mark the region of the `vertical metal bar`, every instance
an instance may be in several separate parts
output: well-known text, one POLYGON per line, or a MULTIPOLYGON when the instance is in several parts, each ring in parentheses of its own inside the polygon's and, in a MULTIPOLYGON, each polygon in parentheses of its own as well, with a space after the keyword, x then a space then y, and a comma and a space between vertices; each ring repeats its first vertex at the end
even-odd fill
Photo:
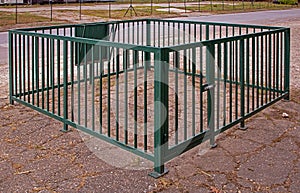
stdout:
POLYGON ((175 55, 175 144, 178 144, 178 124, 179 116, 178 118, 179 111, 178 104, 179 106, 178 97, 179 93, 178 92, 178 74, 180 58, 178 57, 180 57, 178 51, 174 53, 175 55))
POLYGON ((200 24, 200 28, 199 26, 200 30, 200 33, 199 31, 200 35, 200 40, 201 42, 203 37, 202 32, 203 34, 202 30, 203 32, 202 28, 202 24, 200 24))
POLYGON ((128 22, 127 25, 127 30, 126 28, 127 34, 127 43, 130 43, 130 22, 128 22))
POLYGON ((229 85, 230 83, 229 88, 229 122, 232 122, 233 113, 233 109, 232 105, 233 107, 232 101, 233 103, 233 97, 231 96, 233 96, 232 92, 233 88, 233 70, 234 66, 233 61, 234 63, 233 58, 233 48, 234 50, 233 46, 234 42, 233 41, 229 41, 230 45, 229 51, 230 49, 229 55, 230 59, 229 66, 229 85))
POLYGON ((55 111, 55 90, 54 86, 55 78, 54 57, 55 57, 54 54, 54 39, 51 39, 50 42, 50 82, 52 91, 51 96, 52 94, 52 112, 54 115, 55 111))
POLYGON ((148 96, 147 89, 148 89, 147 87, 147 83, 148 79, 147 81, 148 71, 148 63, 150 66, 149 62, 150 58, 150 53, 146 52, 144 52, 146 57, 146 54, 149 54, 149 61, 148 59, 147 61, 145 56, 144 65, 144 138, 143 136, 144 140, 144 151, 147 151, 147 141, 148 143, 147 134, 148 130, 147 127, 147 123, 148 115, 147 111, 148 107, 147 102, 148 104, 147 97, 148 96))
POLYGON ((168 37, 168 44, 166 45, 170 46, 170 36, 171 38, 170 33, 170 22, 169 21, 167 22, 168 26, 167 24, 168 37))
POLYGON ((238 81, 239 67, 239 60, 238 56, 239 58, 238 52, 239 54, 238 47, 238 42, 237 40, 233 42, 235 42, 234 58, 235 60, 234 64, 235 62, 235 70, 234 68, 235 72, 235 119, 238 119, 238 110, 239 112, 238 103, 238 87, 239 79, 238 81))
POLYGON ((118 47, 116 50, 115 56, 116 58, 116 140, 119 141, 119 81, 120 65, 120 55, 119 53, 120 51, 118 47))
POLYGON ((216 27, 217 26, 213 25, 213 39, 216 39, 216 27))
POLYGON ((36 83, 37 99, 37 104, 38 108, 40 106, 39 101, 39 37, 35 37, 35 45, 34 43, 35 47, 35 69, 36 83))
POLYGON ((46 57, 47 65, 46 63, 47 69, 46 80, 47 84, 46 82, 47 94, 46 92, 47 98, 46 104, 47 108, 46 106, 47 111, 50 111, 50 90, 49 92, 50 88, 49 89, 50 85, 50 39, 47 38, 46 45, 46 57))
POLYGON ((77 97, 77 102, 78 100, 77 105, 78 107, 77 110, 78 111, 77 114, 78 123, 80 126, 81 122, 81 96, 80 92, 81 88, 81 73, 80 66, 81 68, 80 53, 80 49, 82 45, 81 43, 77 43, 76 45, 77 49, 76 48, 77 52, 77 62, 78 60, 77 67, 77 90, 78 88, 77 97))
POLYGON ((18 84, 19 88, 19 96, 21 100, 23 95, 25 95, 21 92, 23 92, 22 89, 22 43, 21 36, 19 33, 18 38, 18 46, 19 44, 18 49, 18 72, 19 86, 18 84))
POLYGON ((227 91, 227 83, 226 83, 228 80, 228 71, 227 73, 228 69, 228 42, 225 42, 224 45, 224 68, 223 66, 224 70, 224 83, 223 100, 223 126, 227 125, 226 124, 226 112, 227 106, 226 101, 227 93, 226 89, 227 91))
POLYGON ((91 70, 90 74, 91 76, 89 77, 90 79, 92 89, 91 93, 92 95, 92 99, 91 103, 92 107, 92 130, 95 131, 95 71, 94 73, 95 67, 95 59, 94 55, 95 49, 95 45, 90 45, 92 46, 91 49, 91 62, 90 67, 91 65, 90 70, 91 70))
MULTIPOLYGON (((166 32, 165 34, 166 30, 166 22, 163 21, 162 23, 163 29, 162 28, 163 32, 163 35, 162 33, 163 37, 162 39, 163 43, 162 42, 163 46, 164 48, 165 46, 166 32)), ((159 35, 159 37, 160 37, 160 36, 159 35)), ((160 40, 159 39, 159 41, 160 41, 160 40)))
POLYGON ((137 85, 137 69, 138 61, 137 63, 138 59, 137 60, 138 56, 138 51, 134 51, 132 57, 133 55, 133 59, 134 75, 134 148, 137 148, 137 139, 138 141, 137 136, 138 134, 137 127, 138 114, 137 109, 137 88, 138 90, 137 85))
POLYGON ((290 65, 290 28, 286 29, 284 37, 284 70, 284 92, 286 92, 288 93, 286 97, 285 96, 285 100, 289 100, 290 98, 290 65))
POLYGON ((124 135, 125 135, 124 139, 124 143, 127 144, 128 144, 128 70, 129 52, 128 50, 124 50, 123 55, 124 55, 123 59, 123 63, 124 67, 123 67, 125 72, 124 75, 124 114, 125 112, 124 121, 124 135))
MULTIPOLYGON (((110 105, 111 97, 111 59, 110 61, 111 57, 111 52, 108 52, 108 58, 107 75, 107 95, 108 93, 107 100, 107 136, 110 137, 111 133, 111 122, 110 124, 111 116, 110 114, 111 110, 110 112, 111 106, 110 107, 111 103, 110 105)), ((111 49, 113 48, 109 48, 109 50, 111 49)))
POLYGON ((221 62, 222 55, 220 54, 222 53, 221 44, 217 44, 217 68, 218 66, 217 73, 217 97, 216 97, 217 99, 216 104, 217 106, 216 111, 217 109, 216 116, 216 128, 217 130, 220 126, 220 107, 221 109, 220 102, 220 87, 221 73, 222 69, 221 62))
POLYGON ((284 47, 284 32, 281 33, 280 44, 280 48, 281 46, 280 53, 280 57, 281 55, 280 60, 280 91, 283 92, 284 87, 283 83, 284 85, 283 69, 284 71, 283 67, 284 69, 284 51, 282 50, 286 49, 284 47))
POLYGON ((243 39, 241 40, 240 41, 240 47, 239 45, 240 51, 239 49, 240 55, 239 53, 240 59, 240 84, 241 94, 240 98, 241 102, 240 108, 241 114, 241 118, 242 118, 240 126, 241 129, 245 129, 245 118, 244 120, 245 112, 245 40, 243 39))
POLYGON ((195 82, 196 66, 196 48, 193 48, 192 51, 192 135, 195 136, 196 121, 195 120, 196 116, 195 118, 195 110, 196 112, 195 108, 196 104, 195 99, 196 101, 195 96, 195 82))
MULTIPOLYGON (((250 111, 250 85, 249 87, 250 81, 250 40, 251 39, 247 38, 246 45, 246 53, 245 51, 246 55, 246 77, 247 93, 247 113, 251 112, 250 111)), ((247 35, 248 33, 248 27, 247 29, 247 35)))
MULTIPOLYGON (((102 115, 103 108, 102 110, 103 106, 103 97, 102 99, 103 92, 103 72, 104 74, 103 65, 104 65, 103 62, 102 49, 104 48, 101 46, 99 46, 99 60, 100 70, 99 87, 99 133, 102 134, 103 132, 103 113, 102 115)), ((106 49, 105 46, 104 49, 106 49)), ((123 34, 124 36, 124 33, 123 34)))
MULTIPOLYGON (((67 51, 68 45, 68 43, 65 39, 63 42, 63 82, 64 86, 63 107, 63 113, 64 121, 67 121, 68 119, 68 49, 67 51)), ((65 132, 68 131, 68 124, 64 123, 63 131, 65 132)))
MULTIPOLYGON (((160 30, 161 26, 160 21, 158 21, 157 32, 157 39, 153 39, 155 40, 153 41, 157 40, 158 43, 157 44, 158 47, 160 47, 160 42, 161 40, 160 35, 161 37, 160 30)), ((164 37, 163 36, 163 38, 164 38, 164 37)))
MULTIPOLYGON (((57 99, 58 105, 57 103, 58 111, 57 113, 60 117, 61 113, 61 108, 60 110, 61 105, 60 94, 61 96, 60 87, 60 81, 61 83, 60 79, 61 73, 60 75, 61 70, 60 63, 60 40, 57 40, 57 70, 56 68, 57 72, 57 87, 58 85, 57 89, 58 101, 57 99)), ((58 29, 57 28, 57 33, 59 33, 58 29)))
MULTIPOLYGON (((272 35, 270 34, 268 35, 269 39, 269 45, 268 43, 269 50, 268 57, 269 55, 268 60, 268 85, 266 85, 267 89, 268 91, 269 89, 268 95, 269 93, 269 100, 266 99, 266 103, 268 103, 268 101, 271 101, 272 87, 272 44, 273 46, 272 39, 272 35)), ((274 58, 273 59, 274 61, 274 58)))
POLYGON ((26 78, 25 80, 26 76, 25 78, 26 74, 25 76, 26 68, 26 54, 25 47, 26 49, 25 35, 21 36, 23 37, 22 40, 22 60, 23 58, 22 65, 23 63, 22 70, 23 68, 22 73, 22 83, 23 89, 22 87, 23 93, 23 100, 26 101, 25 97, 26 93, 25 95, 26 91, 26 78))
POLYGON ((31 57, 30 52, 30 37, 31 36, 27 35, 27 86, 28 96, 27 100, 28 98, 28 103, 30 103, 30 73, 31 71, 30 68, 31 70, 30 65, 30 55, 31 57))
POLYGON ((152 29, 153 33, 153 40, 152 38, 153 42, 153 45, 155 48, 156 44, 156 23, 157 22, 153 21, 153 31, 152 29))
MULTIPOLYGON (((18 58, 20 58, 18 54, 18 47, 20 47, 16 45, 18 45, 18 37, 17 39, 18 35, 16 33, 14 36, 14 45, 15 43, 14 50, 14 55, 15 53, 14 58, 14 89, 16 90, 14 90, 17 97, 17 94, 19 94, 18 91, 18 58)), ((34 63, 34 60, 33 61, 34 63)))
MULTIPOLYGON (((147 20, 146 25, 146 44, 147 46, 151 46, 151 25, 150 20, 147 20)), ((145 52, 145 58, 146 64, 145 62, 146 67, 145 71, 146 70, 150 69, 150 52, 145 52)))
MULTIPOLYGON (((253 37, 252 38, 252 110, 256 109, 255 108, 255 79, 256 71, 255 66, 257 65, 255 65, 257 61, 256 58, 256 43, 255 39, 257 38, 253 37)), ((255 34, 255 30, 254 28, 254 32, 255 34)))
POLYGON ((209 27, 210 27, 209 24, 206 24, 206 40, 209 40, 209 34, 210 36, 209 27))
POLYGON ((181 32, 180 28, 181 30, 180 25, 182 24, 178 23, 177 24, 177 34, 178 44, 180 44, 181 38, 180 38, 181 36, 180 32, 181 32))
POLYGON ((278 34, 279 33, 275 33, 273 36, 273 41, 272 39, 273 44, 272 49, 273 47, 273 55, 272 59, 273 57, 272 64, 272 89, 275 89, 272 91, 271 89, 270 91, 270 95, 273 94, 273 99, 275 99, 276 90, 275 92, 274 90, 276 89, 276 64, 277 60, 276 53, 276 49, 277 43, 276 38, 278 34))
POLYGON ((130 43, 135 44, 135 29, 134 28, 135 24, 134 26, 135 22, 130 22, 132 25, 131 29, 132 33, 132 42, 130 43))
MULTIPOLYGON (((87 57, 84 57, 84 65, 83 63, 84 67, 83 71, 84 81, 84 114, 85 112, 84 117, 84 125, 87 129, 88 119, 88 115, 87 111, 88 107, 88 101, 87 103, 88 99, 87 100, 88 96, 88 90, 87 86, 88 88, 87 80, 88 82, 87 69, 87 65, 88 65, 87 61, 87 57)), ((83 49, 84 47, 84 49, 83 53, 87 53, 87 45, 85 42, 83 49)))
POLYGON ((9 40, 8 38, 9 46, 9 94, 10 92, 9 96, 10 104, 14 104, 13 98, 14 94, 14 66, 13 68, 14 59, 13 61, 14 55, 14 50, 13 52, 14 44, 13 37, 14 37, 13 33, 9 31, 9 40))
MULTIPOLYGON (((76 55, 76 53, 74 57, 74 46, 75 42, 70 42, 70 55, 71 59, 70 61, 71 73, 70 77, 71 75, 71 121, 74 122, 74 104, 75 106, 74 101, 75 101, 74 96, 74 67, 76 59, 74 58, 76 55)), ((72 32, 72 29, 70 29, 71 31, 72 32)), ((72 37, 72 33, 71 34, 72 37)))
POLYGON ((270 49, 268 42, 269 38, 267 38, 271 35, 267 34, 269 35, 265 35, 265 47, 264 45, 265 49, 265 63, 264 65, 265 69, 264 82, 263 80, 264 84, 262 86, 265 91, 265 104, 267 104, 268 98, 268 74, 269 68, 268 70, 269 59, 268 61, 269 52, 268 52, 270 49))
POLYGON ((280 33, 277 33, 276 38, 276 73, 275 77, 276 81, 275 86, 277 94, 277 98, 279 95, 279 82, 280 78, 279 71, 280 73, 279 65, 280 61, 279 60, 279 53, 280 55, 279 49, 280 45, 280 41, 279 36, 280 38, 280 33))
MULTIPOLYGON (((204 123, 203 114, 203 89, 202 84, 203 86, 203 80, 205 77, 204 78, 203 65, 203 46, 200 46, 200 61, 199 59, 200 67, 200 110, 199 108, 200 112, 200 131, 202 134, 203 130, 203 121, 204 123)), ((201 38, 202 40, 202 37, 201 38)))
MULTIPOLYGON (((41 38, 41 56, 42 62, 41 60, 42 69, 41 67, 42 72, 41 77, 42 91, 41 89, 42 93, 42 109, 46 108, 45 107, 45 98, 44 94, 45 96, 44 90, 45 92, 45 77, 46 79, 45 74, 45 39, 43 38, 41 38)), ((44 29, 43 32, 44 34, 44 29)))
MULTIPOLYGON (((186 33, 185 35, 186 31, 186 26, 184 22, 183 25, 183 33, 182 31, 183 35, 182 33, 183 39, 182 37, 183 41, 183 44, 186 44, 186 33)), ((186 57, 186 54, 185 55, 186 57)))
POLYGON ((259 80, 260 72, 260 62, 263 62, 260 59, 260 54, 262 54, 262 50, 260 49, 261 39, 260 37, 257 37, 256 54, 256 62, 257 60, 256 65, 256 87, 257 85, 256 94, 256 108, 259 108, 260 104, 259 106, 259 97, 260 95, 259 90, 260 90, 259 87, 260 78, 259 80))
POLYGON ((261 105, 263 105, 264 101, 263 103, 264 96, 263 98, 264 94, 264 64, 265 60, 264 62, 264 56, 267 54, 263 52, 265 51, 263 50, 267 50, 266 49, 267 44, 265 43, 264 42, 264 36, 261 36, 261 59, 260 66, 261 64, 260 69, 260 79, 261 95, 261 105))
POLYGON ((187 117, 188 119, 187 112, 187 106, 188 108, 187 99, 187 75, 188 77, 187 70, 187 51, 188 50, 184 49, 183 65, 184 71, 184 140, 187 140, 187 117))

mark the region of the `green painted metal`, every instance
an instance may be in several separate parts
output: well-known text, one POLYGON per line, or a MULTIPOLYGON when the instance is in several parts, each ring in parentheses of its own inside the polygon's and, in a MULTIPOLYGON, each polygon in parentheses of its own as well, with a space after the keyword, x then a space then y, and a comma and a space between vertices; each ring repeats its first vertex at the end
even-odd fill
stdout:
POLYGON ((148 19, 102 22, 89 24, 67 25, 9 30, 9 98, 11 105, 16 101, 62 122, 64 126, 62 131, 68 131, 70 126, 76 128, 154 162, 154 172, 150 173, 155 178, 167 173, 164 163, 209 139, 211 146, 215 146, 215 136, 237 124, 245 128, 245 120, 260 111, 284 98, 289 100, 290 68, 290 28, 203 22, 148 19))

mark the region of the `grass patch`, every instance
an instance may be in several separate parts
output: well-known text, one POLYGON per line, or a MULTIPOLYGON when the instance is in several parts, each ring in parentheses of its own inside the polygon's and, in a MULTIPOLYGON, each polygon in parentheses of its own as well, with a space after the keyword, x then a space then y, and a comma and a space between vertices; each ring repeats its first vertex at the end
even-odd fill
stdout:
MULTIPOLYGON (((276 10, 289 8, 292 6, 288 6, 279 4, 274 4, 266 2, 257 2, 253 4, 249 2, 240 3, 242 2, 239 3, 231 4, 226 3, 226 4, 219 3, 221 4, 211 4, 201 5, 200 7, 200 11, 203 12, 223 13, 231 13, 249 11, 268 10, 276 10)), ((199 11, 199 7, 196 5, 194 6, 188 6, 186 9, 190 11, 199 11)))
MULTIPOLYGON (((18 13, 17 15, 17 19, 18 23, 26 24, 27 23, 33 23, 49 21, 50 19, 46 17, 40 16, 27 12, 25 13, 18 13)), ((16 24, 16 20, 15 13, 7 12, 0 11, 0 25, 1 27, 5 26, 12 25, 16 24)))
POLYGON ((297 5, 298 3, 298 1, 294 0, 278 0, 279 5, 280 4, 293 5, 297 5))
MULTIPOLYGON (((111 18, 118 19, 131 18, 131 13, 130 9, 124 18, 124 16, 127 10, 128 9, 125 9, 121 10, 111 10, 110 16, 108 10, 96 10, 98 11, 90 10, 83 10, 82 13, 84 15, 102 18, 111 18)), ((170 16, 176 16, 180 14, 172 13, 170 14, 166 11, 158 11, 156 10, 163 7, 155 6, 153 6, 152 13, 151 12, 151 7, 149 6, 135 6, 134 9, 136 12, 138 17, 157 16, 161 16, 165 17, 170 16)), ((132 10, 132 16, 135 16, 135 14, 132 10)))

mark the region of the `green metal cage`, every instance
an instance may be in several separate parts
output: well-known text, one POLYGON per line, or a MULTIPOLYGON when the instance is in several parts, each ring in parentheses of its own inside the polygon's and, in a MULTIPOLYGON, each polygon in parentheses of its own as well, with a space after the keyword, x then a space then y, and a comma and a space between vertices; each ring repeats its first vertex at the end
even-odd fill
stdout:
POLYGON ((145 19, 139 20, 118 21, 9 30, 9 78, 10 103, 20 103, 60 121, 64 124, 64 131, 68 131, 68 126, 76 128, 154 162, 154 171, 150 174, 156 178, 167 172, 164 166, 166 162, 207 140, 214 146, 216 135, 238 124, 245 129, 245 120, 266 107, 282 99, 289 99, 290 28, 188 21, 145 19))

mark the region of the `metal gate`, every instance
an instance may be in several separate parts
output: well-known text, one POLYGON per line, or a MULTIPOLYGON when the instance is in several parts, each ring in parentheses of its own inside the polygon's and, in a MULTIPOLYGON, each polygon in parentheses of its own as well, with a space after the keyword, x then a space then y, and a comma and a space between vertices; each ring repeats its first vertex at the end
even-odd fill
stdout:
POLYGON ((245 129, 245 120, 266 107, 284 98, 289 100, 290 28, 202 22, 166 20, 143 19, 138 20, 103 22, 90 24, 68 25, 9 30, 9 45, 10 103, 18 102, 60 121, 64 124, 64 132, 71 126, 136 154, 154 162, 154 172, 150 174, 156 178, 167 172, 163 165, 168 161, 207 140, 215 147, 215 136, 237 124, 245 129))

